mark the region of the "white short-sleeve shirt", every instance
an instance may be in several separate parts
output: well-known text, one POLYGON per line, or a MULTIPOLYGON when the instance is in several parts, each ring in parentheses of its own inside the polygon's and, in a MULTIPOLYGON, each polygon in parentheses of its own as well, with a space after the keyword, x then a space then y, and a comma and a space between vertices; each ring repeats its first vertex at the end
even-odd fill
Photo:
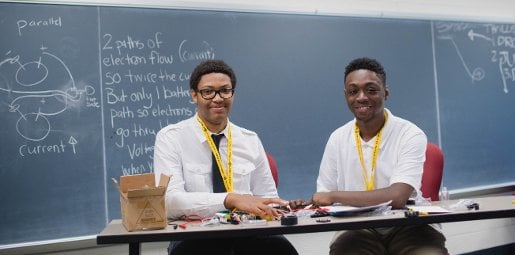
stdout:
MULTIPOLYGON (((407 183, 419 194, 425 158, 427 139, 423 131, 411 122, 395 116, 386 108, 388 119, 384 126, 376 166, 375 188, 382 188, 387 187, 394 183, 407 183)), ((352 120, 334 131, 327 142, 321 163, 317 183, 317 192, 338 191, 361 191, 366 190, 362 175, 362 170, 355 140, 354 134, 355 120, 352 120)), ((376 137, 367 142, 361 140, 363 154, 368 176, 370 175, 373 149, 376 137)))

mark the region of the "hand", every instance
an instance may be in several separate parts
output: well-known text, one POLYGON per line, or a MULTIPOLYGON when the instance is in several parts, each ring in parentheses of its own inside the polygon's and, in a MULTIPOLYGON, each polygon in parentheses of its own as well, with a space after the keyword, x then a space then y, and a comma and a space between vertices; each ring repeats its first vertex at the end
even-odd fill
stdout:
POLYGON ((312 201, 314 205, 320 206, 324 206, 331 205, 334 203, 331 195, 331 192, 318 192, 314 194, 313 193, 312 201))
POLYGON ((265 220, 268 215, 272 220, 281 216, 278 210, 273 208, 270 204, 288 205, 288 201, 285 201, 279 198, 261 198, 246 194, 229 193, 226 197, 224 203, 225 207, 231 210, 235 208, 242 211, 256 215, 265 220))
POLYGON ((294 200, 290 200, 289 203, 291 209, 293 210, 297 209, 301 209, 313 203, 312 202, 311 200, 310 200, 306 202, 305 200, 301 199, 298 199, 294 200))

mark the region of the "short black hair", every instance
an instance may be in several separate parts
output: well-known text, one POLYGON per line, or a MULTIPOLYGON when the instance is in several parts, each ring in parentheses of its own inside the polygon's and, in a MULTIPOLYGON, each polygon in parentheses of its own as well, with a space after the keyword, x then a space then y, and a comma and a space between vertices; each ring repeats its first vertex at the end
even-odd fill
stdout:
POLYGON ((222 60, 206 60, 197 65, 192 72, 190 79, 190 89, 196 91, 197 91, 199 83, 203 75, 214 73, 222 73, 228 75, 230 78, 233 90, 236 86, 236 76, 232 68, 222 60))
POLYGON ((344 79, 346 80, 348 74, 354 71, 362 69, 368 70, 373 72, 376 73, 386 87, 386 75, 385 71, 383 67, 379 61, 375 59, 364 57, 360 58, 357 58, 353 60, 346 66, 344 79))

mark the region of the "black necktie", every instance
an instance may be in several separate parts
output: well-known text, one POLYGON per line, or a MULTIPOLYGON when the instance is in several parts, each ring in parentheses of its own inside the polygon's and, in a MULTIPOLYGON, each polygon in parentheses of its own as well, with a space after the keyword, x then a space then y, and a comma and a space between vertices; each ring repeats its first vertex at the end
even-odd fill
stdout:
MULTIPOLYGON (((213 192, 215 193, 219 193, 226 192, 226 189, 215 157, 213 153, 212 154, 212 166, 213 186, 213 192)), ((212 134, 212 137, 218 151, 220 142, 224 134, 218 134, 220 135, 212 134)))

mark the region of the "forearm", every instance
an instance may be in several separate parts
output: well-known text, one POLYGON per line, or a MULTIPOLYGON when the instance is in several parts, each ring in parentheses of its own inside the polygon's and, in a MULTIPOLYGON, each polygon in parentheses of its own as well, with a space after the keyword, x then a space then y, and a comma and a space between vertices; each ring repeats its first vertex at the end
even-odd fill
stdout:
POLYGON ((228 193, 218 193, 196 192, 179 192, 175 191, 174 194, 167 193, 167 200, 166 198, 168 217, 171 218, 178 218, 185 215, 198 215, 202 217, 211 217, 216 213, 225 209, 223 202, 227 194, 228 193))
POLYGON ((390 201, 393 208, 400 208, 404 207, 409 197, 413 190, 412 186, 402 183, 395 183, 388 187, 369 191, 336 191, 315 193, 313 197, 313 203, 321 205, 329 205, 335 203, 340 203, 345 205, 361 207, 364 206, 368 206, 390 201))

